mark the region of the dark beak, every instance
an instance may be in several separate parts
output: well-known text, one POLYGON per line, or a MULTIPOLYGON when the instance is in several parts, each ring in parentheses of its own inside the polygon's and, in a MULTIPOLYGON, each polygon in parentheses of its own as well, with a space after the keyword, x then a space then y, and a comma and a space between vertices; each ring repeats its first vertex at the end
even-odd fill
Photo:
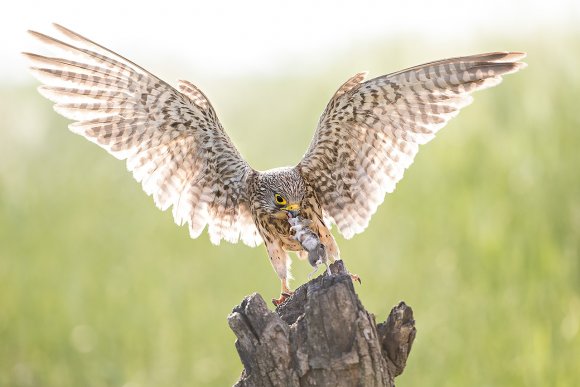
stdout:
POLYGON ((300 210, 288 210, 289 217, 294 218, 298 217, 300 212, 300 210))

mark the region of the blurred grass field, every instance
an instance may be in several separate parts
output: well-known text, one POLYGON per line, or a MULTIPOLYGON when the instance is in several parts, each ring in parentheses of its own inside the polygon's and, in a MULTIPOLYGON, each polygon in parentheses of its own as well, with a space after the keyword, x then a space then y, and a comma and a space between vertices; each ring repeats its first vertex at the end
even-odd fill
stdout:
MULTIPOLYGON (((356 288, 365 306, 383 321, 391 306, 403 299, 415 310, 418 334, 406 371, 398 380, 398 386, 580 386, 580 176, 580 35, 555 41, 549 38, 487 44, 488 48, 508 48, 528 51, 528 69, 507 77, 500 87, 477 93, 474 104, 463 111, 418 156, 395 192, 387 197, 365 233, 348 241, 337 239, 349 269, 362 277, 363 285, 356 288)), ((244 296, 257 291, 267 298, 277 295, 279 284, 262 247, 251 249, 242 245, 211 246, 206 235, 191 241, 185 228, 174 226, 170 212, 160 213, 126 171, 124 165, 94 145, 66 130, 66 121, 54 114, 49 103, 36 93, 32 81, 28 87, 0 89, 0 386, 226 386, 236 381, 242 368, 225 317, 244 296)), ((223 79, 198 85, 207 93, 236 144, 255 168, 264 169, 297 162, 311 138, 318 116, 337 86, 351 74, 344 67, 350 56, 345 55, 331 72, 279 78, 223 79)), ((356 63, 356 70, 371 69, 371 77, 419 63, 417 53, 402 46, 386 46, 374 63, 356 63)), ((304 283, 311 268, 295 259, 293 286, 304 283)), ((432 55, 419 60, 438 59, 435 48, 432 55)))

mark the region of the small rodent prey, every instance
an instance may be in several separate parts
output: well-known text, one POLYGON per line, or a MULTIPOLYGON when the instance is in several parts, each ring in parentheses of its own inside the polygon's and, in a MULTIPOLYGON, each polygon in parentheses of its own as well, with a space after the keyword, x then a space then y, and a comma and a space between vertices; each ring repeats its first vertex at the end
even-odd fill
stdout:
POLYGON ((290 229, 294 237, 308 253, 308 259, 310 263, 315 269, 308 276, 309 280, 316 272, 320 264, 324 263, 326 266, 328 275, 332 275, 329 268, 326 248, 321 242, 317 234, 309 228, 311 221, 298 216, 294 217, 289 217, 288 222, 292 225, 290 229))

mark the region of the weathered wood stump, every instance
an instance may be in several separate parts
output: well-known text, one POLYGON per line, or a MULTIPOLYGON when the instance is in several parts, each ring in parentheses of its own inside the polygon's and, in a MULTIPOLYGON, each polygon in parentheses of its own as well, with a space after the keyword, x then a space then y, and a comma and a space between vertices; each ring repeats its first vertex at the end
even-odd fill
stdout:
POLYGON ((322 275, 299 287, 291 298, 271 312, 262 297, 256 293, 246 297, 241 304, 235 307, 228 318, 229 325, 237 337, 236 347, 244 368, 236 387, 295 386, 394 386, 394 378, 403 372, 416 332, 412 310, 403 301, 392 309, 386 321, 376 325, 374 315, 365 310, 354 290, 353 284, 341 260, 331 265, 332 276, 322 275))

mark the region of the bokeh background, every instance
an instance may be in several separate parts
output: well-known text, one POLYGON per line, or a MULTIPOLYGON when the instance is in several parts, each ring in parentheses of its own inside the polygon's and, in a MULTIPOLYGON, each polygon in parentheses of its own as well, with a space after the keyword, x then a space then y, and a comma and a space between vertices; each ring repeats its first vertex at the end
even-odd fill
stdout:
MULTIPOLYGON (((300 1, 285 5, 270 1, 183 3, 167 1, 151 7, 142 3, 103 1, 97 4, 57 0, 49 2, 20 2, 1 14, 2 58, 0 65, 0 386, 227 386, 236 381, 242 368, 225 317, 246 294, 258 291, 267 299, 278 294, 279 284, 262 247, 251 249, 242 245, 211 246, 206 234, 197 240, 189 240, 187 228, 174 226, 170 212, 159 212, 118 160, 65 128, 67 124, 35 90, 37 84, 27 73, 18 51, 40 49, 24 32, 30 27, 48 33, 52 21, 59 22, 125 55, 171 83, 180 77, 194 82, 210 97, 229 134, 253 167, 260 169, 295 164, 306 149, 321 111, 336 88, 353 73, 367 69, 373 77, 439 58, 496 50, 528 51, 528 69, 507 77, 501 86, 478 93, 474 102, 423 148, 395 192, 387 197, 365 233, 347 241, 337 237, 348 268, 362 277, 364 285, 356 287, 363 304, 382 321, 392 305, 403 299, 415 309, 418 333, 405 373, 397 379, 399 386, 580 386, 580 78, 580 5, 577 1, 525 2, 486 1, 475 4, 451 0, 424 3, 300 1)), ((310 268, 302 260, 294 263, 295 287, 305 282, 310 268)))

